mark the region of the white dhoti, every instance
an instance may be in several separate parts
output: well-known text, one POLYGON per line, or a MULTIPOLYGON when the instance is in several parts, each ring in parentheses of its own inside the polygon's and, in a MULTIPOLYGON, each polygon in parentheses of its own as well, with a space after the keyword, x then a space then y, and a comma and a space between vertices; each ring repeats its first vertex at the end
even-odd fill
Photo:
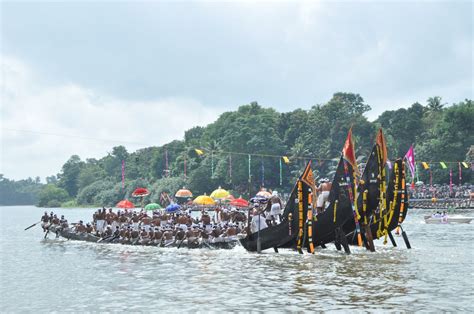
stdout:
POLYGON ((115 231, 117 226, 119 226, 119 223, 117 221, 113 221, 111 225, 112 231, 115 231))
POLYGON ((105 225, 105 220, 97 220, 96 225, 96 231, 102 233, 104 231, 105 225))
POLYGON ((138 222, 134 222, 132 226, 132 227, 134 231, 138 231, 139 229, 139 223, 138 222))
POLYGON ((322 191, 318 196, 317 203, 317 207, 318 207, 322 208, 324 205, 324 203, 328 201, 329 195, 329 191, 322 191))
POLYGON ((260 217, 257 215, 252 217, 251 226, 251 232, 254 233, 258 231, 258 230, 262 230, 268 227, 268 226, 264 217, 260 217))
POLYGON ((282 212, 281 211, 281 207, 279 203, 275 203, 271 205, 270 216, 275 219, 275 220, 277 224, 280 223, 280 216, 282 212))

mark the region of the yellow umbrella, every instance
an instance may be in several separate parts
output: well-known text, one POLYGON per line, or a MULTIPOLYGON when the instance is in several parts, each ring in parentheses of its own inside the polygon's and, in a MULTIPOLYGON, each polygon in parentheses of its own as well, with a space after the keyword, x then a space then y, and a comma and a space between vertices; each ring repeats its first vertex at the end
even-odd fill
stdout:
POLYGON ((215 203, 215 202, 211 197, 204 194, 197 197, 193 202, 194 204, 199 205, 214 205, 215 203))
POLYGON ((230 194, 227 190, 223 189, 219 186, 219 188, 215 190, 211 193, 210 197, 214 199, 222 199, 226 198, 230 194))

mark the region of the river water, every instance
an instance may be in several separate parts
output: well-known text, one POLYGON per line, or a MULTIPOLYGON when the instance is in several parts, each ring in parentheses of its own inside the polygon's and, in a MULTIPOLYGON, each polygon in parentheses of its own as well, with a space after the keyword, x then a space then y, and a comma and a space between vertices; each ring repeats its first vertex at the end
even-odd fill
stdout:
MULTIPOLYGON (((398 248, 376 240, 377 252, 371 253, 359 248, 353 248, 350 256, 337 251, 332 244, 326 249, 317 249, 316 254, 299 255, 292 251, 280 250, 279 255, 270 250, 261 254, 249 253, 239 246, 231 250, 196 250, 87 243, 52 239, 43 240, 40 225, 26 231, 22 230, 38 220, 44 210, 31 206, 0 207, 1 228, 0 249, 0 311, 5 312, 44 311, 141 311, 146 312, 219 311, 350 311, 452 311, 474 312, 474 224, 450 225, 428 225, 423 222, 423 210, 410 211, 404 224, 413 248, 407 251, 401 237, 396 237, 398 248)), ((69 221, 88 220, 94 210, 82 209, 56 209, 56 213, 66 215, 69 221)))

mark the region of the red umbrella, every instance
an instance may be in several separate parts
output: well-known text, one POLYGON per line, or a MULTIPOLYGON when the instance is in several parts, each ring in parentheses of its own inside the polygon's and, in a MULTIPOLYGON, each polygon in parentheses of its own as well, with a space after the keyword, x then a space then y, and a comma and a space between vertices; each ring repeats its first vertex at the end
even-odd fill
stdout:
POLYGON ((248 201, 240 197, 239 198, 232 200, 230 203, 231 206, 242 207, 248 207, 249 205, 248 201))
POLYGON ((142 197, 146 196, 150 194, 149 190, 148 190, 145 188, 140 187, 136 189, 135 190, 132 194, 133 197, 142 197))
POLYGON ((123 200, 119 202, 116 205, 117 208, 135 208, 135 205, 131 202, 128 200, 123 200))

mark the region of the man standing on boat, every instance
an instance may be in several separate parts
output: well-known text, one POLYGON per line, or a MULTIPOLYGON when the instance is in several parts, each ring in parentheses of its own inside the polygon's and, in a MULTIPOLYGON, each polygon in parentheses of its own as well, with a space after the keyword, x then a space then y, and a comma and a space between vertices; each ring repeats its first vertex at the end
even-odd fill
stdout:
POLYGON ((106 209, 104 207, 101 211, 100 208, 97 212, 96 217, 97 221, 96 222, 96 232, 100 235, 104 232, 105 224, 106 209))
POLYGON ((318 213, 323 212, 325 208, 325 203, 328 201, 330 192, 332 185, 328 178, 324 178, 319 181, 320 184, 317 190, 319 193, 317 201, 317 209, 318 213))
POLYGON ((277 191, 273 191, 271 199, 271 205, 270 216, 273 225, 279 224, 281 221, 281 210, 282 206, 280 198, 278 197, 278 193, 277 191))
POLYGON ((43 232, 46 232, 48 227, 49 227, 49 216, 47 212, 45 211, 43 216, 41 218, 41 227, 43 228, 43 232))

